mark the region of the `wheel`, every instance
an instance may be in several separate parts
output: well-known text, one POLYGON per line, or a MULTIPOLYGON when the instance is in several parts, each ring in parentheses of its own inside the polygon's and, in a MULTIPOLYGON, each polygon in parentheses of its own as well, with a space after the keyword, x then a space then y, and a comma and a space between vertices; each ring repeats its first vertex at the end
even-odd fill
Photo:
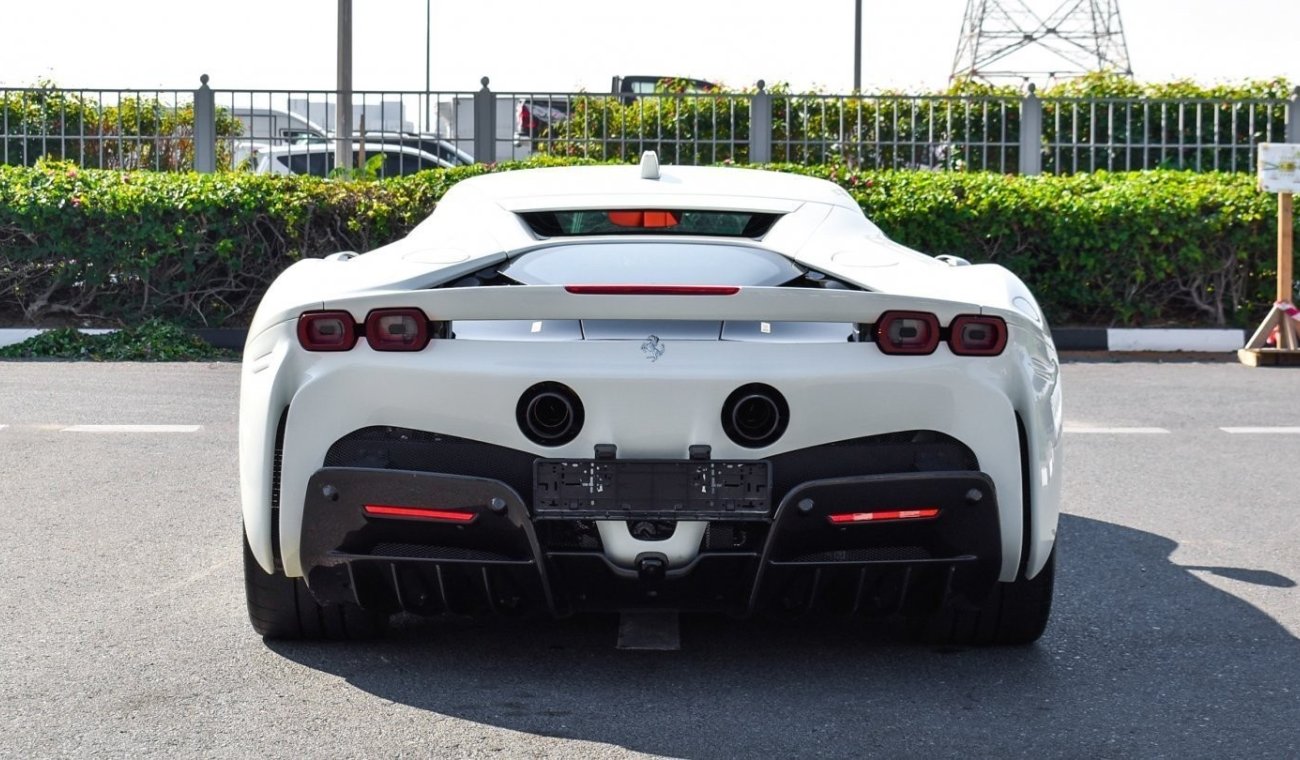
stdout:
POLYGON ((1055 570, 1055 549, 1041 571, 1032 579, 1021 578, 1011 583, 998 583, 980 608, 969 610, 944 608, 918 621, 914 631, 925 642, 939 644, 974 645, 1027 645, 1039 639, 1045 630, 1051 612, 1055 570))
POLYGON ((322 605, 317 602, 301 578, 288 578, 279 569, 273 574, 266 573, 254 558, 245 534, 243 540, 243 558, 247 606, 251 625, 257 633, 269 639, 314 639, 345 640, 366 639, 381 636, 386 628, 388 616, 370 611, 353 604, 338 604, 322 605))

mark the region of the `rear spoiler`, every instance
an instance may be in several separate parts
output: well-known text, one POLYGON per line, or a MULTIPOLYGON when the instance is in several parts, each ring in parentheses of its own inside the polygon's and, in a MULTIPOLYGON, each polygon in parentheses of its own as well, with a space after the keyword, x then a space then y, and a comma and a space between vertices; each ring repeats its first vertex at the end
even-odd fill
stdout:
POLYGON ((631 289, 657 292, 628 292, 592 292, 611 289, 608 286, 514 285, 417 290, 381 291, 330 300, 303 309, 348 310, 360 323, 372 309, 406 307, 422 309, 432 321, 478 320, 556 320, 560 319, 651 320, 710 320, 872 323, 882 312, 894 310, 923 311, 934 314, 945 324, 957 315, 982 313, 978 304, 871 292, 779 287, 700 288, 697 292, 666 293, 666 285, 631 289))

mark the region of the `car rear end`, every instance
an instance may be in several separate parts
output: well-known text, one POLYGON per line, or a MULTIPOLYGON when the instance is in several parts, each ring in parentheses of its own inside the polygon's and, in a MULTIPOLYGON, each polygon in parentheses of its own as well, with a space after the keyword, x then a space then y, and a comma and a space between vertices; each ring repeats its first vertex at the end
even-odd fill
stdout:
MULTIPOLYGON (((1036 329, 1014 314, 991 314, 977 305, 864 292, 757 286, 652 285, 499 285, 366 294, 325 302, 263 332, 249 348, 245 382, 277 385, 266 393, 245 393, 244 415, 272 421, 254 434, 268 469, 251 477, 273 504, 254 549, 260 560, 305 578, 319 600, 426 613, 674 609, 730 612, 816 607, 875 612, 980 599, 996 584, 1022 575, 1031 550, 1030 503, 1055 498, 1049 478, 1031 495, 1031 454, 1025 415, 1051 415, 1050 391, 1033 374, 1050 349, 1036 329)), ((260 503, 245 503, 245 521, 259 534, 260 503)))

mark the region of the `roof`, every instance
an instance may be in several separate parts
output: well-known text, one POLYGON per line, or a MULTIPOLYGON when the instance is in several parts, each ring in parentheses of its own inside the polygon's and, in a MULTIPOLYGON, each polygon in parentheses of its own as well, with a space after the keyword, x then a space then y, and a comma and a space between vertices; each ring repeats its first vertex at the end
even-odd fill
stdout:
POLYGON ((468 201, 471 197, 479 201, 494 202, 509 211, 552 210, 601 207, 608 208, 619 205, 684 207, 770 211, 789 211, 806 202, 826 204, 858 210, 858 206, 845 190, 829 181, 787 173, 749 169, 714 167, 660 166, 660 179, 642 179, 638 165, 602 165, 597 166, 562 167, 493 173, 463 180, 449 191, 447 200, 468 201))

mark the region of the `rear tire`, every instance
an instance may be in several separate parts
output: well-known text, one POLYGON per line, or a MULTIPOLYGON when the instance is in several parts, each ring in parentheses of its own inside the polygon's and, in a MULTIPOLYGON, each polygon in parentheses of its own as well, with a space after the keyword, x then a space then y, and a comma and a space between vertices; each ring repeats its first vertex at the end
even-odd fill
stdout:
POLYGON ((918 622, 917 632, 922 640, 928 643, 954 645, 1028 645, 1039 639, 1045 630, 1051 611, 1055 570, 1055 551, 1054 548, 1045 565, 1033 579, 1022 578, 1010 583, 997 583, 982 605, 973 610, 944 608, 918 622))
POLYGON ((267 574, 254 557, 245 534, 243 540, 243 556, 247 609, 253 629, 267 639, 352 640, 375 638, 383 634, 387 625, 388 615, 368 611, 354 604, 318 604, 302 578, 289 578, 278 568, 274 574, 267 574))

